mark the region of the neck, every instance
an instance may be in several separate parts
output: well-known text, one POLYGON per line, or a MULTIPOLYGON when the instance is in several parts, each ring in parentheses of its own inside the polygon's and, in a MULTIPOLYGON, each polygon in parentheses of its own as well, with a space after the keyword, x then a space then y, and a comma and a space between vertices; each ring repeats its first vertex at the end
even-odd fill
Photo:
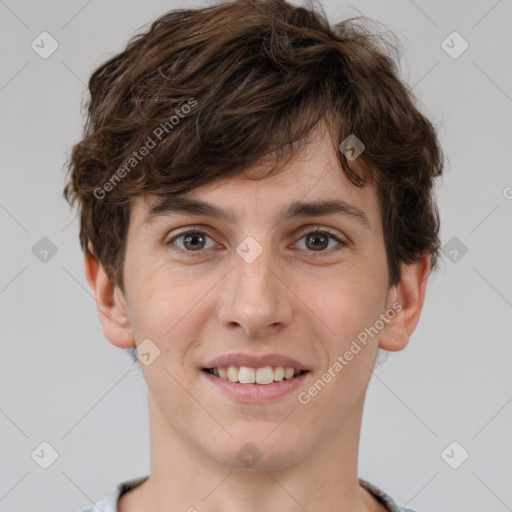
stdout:
MULTIPOLYGON (((224 512, 262 512, 275 509, 285 512, 295 512, 301 509, 310 512, 349 510, 353 512, 374 512, 386 510, 358 483, 357 468, 359 437, 363 405, 362 401, 340 431, 329 433, 320 445, 315 446, 305 453, 299 445, 294 456, 268 458, 266 463, 256 469, 244 467, 240 462, 229 465, 220 463, 177 432, 163 414, 150 393, 149 402, 151 441, 151 474, 147 481, 121 498, 118 506, 119 512, 168 510, 171 505, 173 510, 212 512, 220 510, 224 512)), ((272 445, 265 443, 266 451, 272 445)))

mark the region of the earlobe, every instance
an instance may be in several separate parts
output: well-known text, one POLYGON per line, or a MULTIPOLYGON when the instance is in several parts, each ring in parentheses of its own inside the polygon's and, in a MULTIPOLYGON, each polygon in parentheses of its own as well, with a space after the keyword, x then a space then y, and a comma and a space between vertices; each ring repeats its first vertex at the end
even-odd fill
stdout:
POLYGON ((389 321, 381 332, 379 339, 379 347, 385 350, 392 351, 402 350, 407 344, 410 336, 416 327, 419 320, 424 301, 427 283, 430 267, 431 255, 426 255, 411 264, 402 264, 401 271, 401 278, 398 284, 394 287, 390 293, 388 307, 398 311, 389 321), (392 303, 399 305, 393 308, 392 303))
POLYGON ((121 348, 128 348, 136 346, 129 320, 127 308, 122 292, 118 288, 114 286, 103 267, 96 257, 88 255, 84 252, 84 262, 86 278, 95 297, 99 319, 105 336, 112 344, 121 348))

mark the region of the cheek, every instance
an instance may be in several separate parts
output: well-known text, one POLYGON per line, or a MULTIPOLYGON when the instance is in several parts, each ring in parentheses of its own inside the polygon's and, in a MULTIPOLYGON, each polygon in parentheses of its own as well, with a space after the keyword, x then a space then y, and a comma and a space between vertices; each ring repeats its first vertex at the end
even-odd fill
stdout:
POLYGON ((310 382, 310 387, 303 389, 302 399, 309 402, 304 411, 313 411, 315 417, 329 425, 335 430, 347 419, 349 414, 363 398, 371 375, 378 345, 378 337, 368 337, 362 342, 365 330, 374 324, 381 312, 381 290, 378 291, 365 280, 340 281, 326 287, 321 295, 315 295, 315 312, 319 313, 322 335, 318 337, 322 344, 325 353, 315 381, 310 382))
POLYGON ((325 323, 329 337, 343 344, 357 336, 362 329, 371 325, 378 319, 384 305, 386 296, 386 276, 382 275, 380 267, 372 266, 371 261, 361 265, 361 269, 352 268, 348 271, 339 272, 328 279, 318 283, 308 293, 306 302, 317 318, 325 323))
POLYGON ((315 315, 316 321, 322 331, 318 338, 322 342, 326 357, 322 362, 321 373, 330 372, 326 377, 330 390, 325 393, 324 398, 335 401, 356 400, 369 379, 378 347, 378 337, 372 329, 383 310, 386 296, 386 275, 382 276, 381 267, 368 262, 359 269, 352 268, 350 272, 344 272, 314 288, 314 292, 310 294, 308 304, 315 315))
POLYGON ((161 265, 156 265, 142 255, 132 251, 125 261, 125 270, 127 293, 129 300, 129 312, 132 329, 137 342, 150 337, 161 349, 159 341, 166 332, 173 327, 173 317, 170 313, 176 310, 179 303, 176 293, 172 293, 172 286, 161 276, 162 270, 161 265))
POLYGON ((137 341, 143 340, 147 338, 151 339, 159 349, 163 360, 167 365, 180 362, 185 352, 191 348, 190 344, 199 338, 202 322, 198 316, 204 316, 205 296, 210 288, 214 287, 215 279, 211 282, 203 276, 192 277, 190 273, 177 270, 170 270, 168 265, 162 263, 151 266, 140 266, 145 270, 136 276, 132 273, 132 291, 130 307, 130 317, 134 334, 137 341))

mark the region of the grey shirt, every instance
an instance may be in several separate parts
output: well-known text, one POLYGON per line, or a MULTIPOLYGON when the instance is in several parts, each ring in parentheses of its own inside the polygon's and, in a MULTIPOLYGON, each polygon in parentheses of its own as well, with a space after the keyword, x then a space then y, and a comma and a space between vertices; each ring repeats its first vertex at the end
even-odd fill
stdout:
MULTIPOLYGON (((78 512, 118 512, 118 502, 120 497, 125 493, 147 480, 150 476, 144 476, 125 481, 120 483, 105 497, 101 501, 97 502, 95 506, 82 509, 78 512)), ((409 508, 401 508, 386 494, 378 488, 363 479, 359 478, 359 484, 368 491, 382 504, 386 507, 389 512, 418 512, 409 508)))

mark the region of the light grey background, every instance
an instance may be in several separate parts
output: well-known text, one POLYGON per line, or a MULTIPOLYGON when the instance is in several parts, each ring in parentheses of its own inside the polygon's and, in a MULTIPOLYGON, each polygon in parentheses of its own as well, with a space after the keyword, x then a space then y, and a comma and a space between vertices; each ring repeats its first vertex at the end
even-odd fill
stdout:
MULTIPOLYGON (((120 481, 149 473, 149 437, 145 382, 132 365, 128 353, 111 345, 102 335, 94 301, 86 283, 78 240, 78 222, 61 195, 64 179, 63 166, 72 145, 81 138, 80 106, 87 80, 94 68, 122 49, 134 32, 167 10, 184 6, 200 6, 206 3, 177 1, 0 1, 0 48, 1 170, 0 209, 1 235, 0 306, 1 310, 0 407, 0 511, 75 511, 103 497, 120 481), (30 46, 42 31, 48 31, 60 46, 48 59, 42 59, 30 46), (30 456, 44 440, 58 452, 58 459, 45 471, 30 456), (32 253, 32 246, 46 236, 57 246, 57 253, 44 264, 32 253)), ((340 2, 333 0, 322 3, 334 22, 357 14, 370 15, 390 28, 403 41, 402 76, 413 87, 421 108, 439 128, 439 135, 447 160, 444 179, 438 190, 444 244, 456 236, 469 250, 456 263, 443 255, 442 269, 430 277, 423 314, 406 350, 391 355, 370 383, 361 438, 359 475, 385 490, 399 503, 426 512, 500 512, 512 509, 512 338, 512 238, 512 174, 511 170, 512 100, 512 1, 430 1, 412 0, 340 2), (440 455, 453 440, 470 454, 458 469, 452 469, 440 455), (470 44, 467 50, 455 60, 440 45, 455 30, 470 44)), ((459 457, 458 449, 448 452, 453 460, 459 457)))

